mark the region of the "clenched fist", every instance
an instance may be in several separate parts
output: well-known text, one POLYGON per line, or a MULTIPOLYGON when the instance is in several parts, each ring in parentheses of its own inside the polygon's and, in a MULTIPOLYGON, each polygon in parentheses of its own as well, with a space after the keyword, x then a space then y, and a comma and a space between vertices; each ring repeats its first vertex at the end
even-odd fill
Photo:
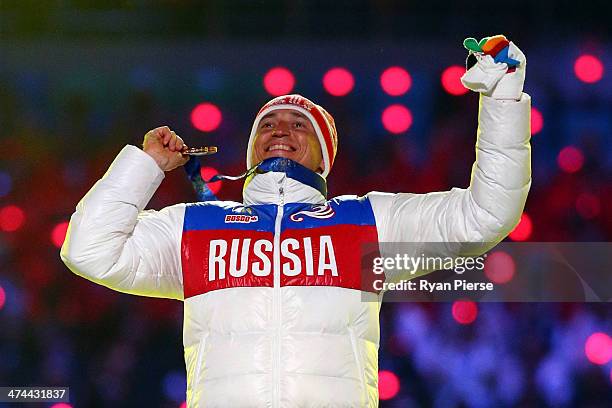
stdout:
POLYGON ((189 156, 181 154, 187 147, 179 136, 167 126, 163 126, 154 129, 145 134, 143 145, 143 150, 152 157, 163 171, 170 171, 185 164, 189 160, 189 156))

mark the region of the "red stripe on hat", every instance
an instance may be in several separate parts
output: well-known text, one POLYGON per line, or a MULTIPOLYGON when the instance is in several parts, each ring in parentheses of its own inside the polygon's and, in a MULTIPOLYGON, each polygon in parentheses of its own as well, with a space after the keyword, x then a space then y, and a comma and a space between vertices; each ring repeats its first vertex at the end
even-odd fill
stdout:
POLYGON ((312 114, 320 128, 322 133, 329 159, 329 169, 327 169, 328 173, 330 171, 334 161, 334 145, 332 137, 330 133, 330 125, 327 121, 322 112, 316 106, 309 112, 312 114))

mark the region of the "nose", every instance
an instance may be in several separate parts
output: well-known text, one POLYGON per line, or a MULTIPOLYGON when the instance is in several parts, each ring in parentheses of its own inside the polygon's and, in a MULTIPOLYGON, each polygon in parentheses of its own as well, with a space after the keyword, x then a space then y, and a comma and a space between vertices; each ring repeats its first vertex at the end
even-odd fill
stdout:
POLYGON ((279 121, 279 122, 276 127, 272 133, 272 136, 279 137, 285 137, 290 135, 290 124, 287 122, 283 121, 279 121))

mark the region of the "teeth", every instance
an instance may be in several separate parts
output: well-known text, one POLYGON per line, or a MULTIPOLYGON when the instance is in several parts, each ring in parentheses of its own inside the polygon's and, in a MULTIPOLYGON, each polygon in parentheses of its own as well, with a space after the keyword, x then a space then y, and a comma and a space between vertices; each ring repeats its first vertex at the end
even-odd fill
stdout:
POLYGON ((289 151, 293 151, 293 150, 290 146, 279 144, 275 144, 277 145, 273 145, 268 148, 268 151, 279 150, 289 151))

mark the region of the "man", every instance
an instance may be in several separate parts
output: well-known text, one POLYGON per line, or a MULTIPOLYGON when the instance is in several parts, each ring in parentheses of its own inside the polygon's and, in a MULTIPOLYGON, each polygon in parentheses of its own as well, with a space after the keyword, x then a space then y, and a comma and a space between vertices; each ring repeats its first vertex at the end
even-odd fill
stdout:
MULTIPOLYGON (((519 68, 508 74, 506 65, 481 52, 477 63, 464 78, 466 85, 481 92, 476 160, 469 188, 426 194, 370 193, 363 197, 345 196, 327 200, 325 178, 332 168, 338 146, 334 119, 321 107, 298 95, 281 96, 267 103, 256 116, 248 145, 246 166, 252 170, 244 184, 243 203, 218 201, 176 205, 158 211, 142 211, 165 176, 164 172, 185 164, 184 142, 166 126, 146 133, 142 149, 125 146, 109 169, 77 206, 60 256, 74 273, 124 293, 184 300, 184 340, 188 407, 378 406, 378 362, 380 293, 360 286, 361 245, 372 242, 478 242, 487 250, 505 237, 519 221, 530 185, 530 97, 522 92, 526 60, 520 51, 510 42, 510 56, 520 61, 519 68)), ((389 273, 387 281, 401 278, 389 273)))

